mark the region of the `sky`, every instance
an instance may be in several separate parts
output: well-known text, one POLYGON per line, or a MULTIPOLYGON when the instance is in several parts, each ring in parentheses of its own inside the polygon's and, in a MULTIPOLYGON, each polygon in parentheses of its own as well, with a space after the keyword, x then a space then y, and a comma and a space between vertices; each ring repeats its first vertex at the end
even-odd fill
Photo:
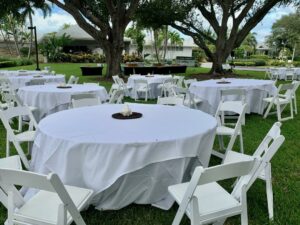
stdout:
MULTIPOLYGON (((38 37, 42 36, 46 33, 58 31, 64 24, 77 24, 71 15, 55 6, 54 5, 51 16, 44 18, 40 11, 36 11, 33 18, 35 27, 37 26, 38 37)), ((269 12, 265 17, 253 30, 257 35, 256 36, 258 43, 262 44, 264 41, 266 36, 270 34, 271 29, 272 25, 276 20, 281 18, 282 16, 287 15, 293 12, 295 12, 295 8, 291 6, 285 7, 276 8, 269 12)))

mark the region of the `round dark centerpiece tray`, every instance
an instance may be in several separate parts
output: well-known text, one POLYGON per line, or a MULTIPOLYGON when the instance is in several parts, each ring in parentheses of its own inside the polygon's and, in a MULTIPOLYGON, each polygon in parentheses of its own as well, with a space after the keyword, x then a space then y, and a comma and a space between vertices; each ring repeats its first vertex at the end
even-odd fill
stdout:
POLYGON ((130 119, 137 119, 142 117, 142 114, 137 112, 131 112, 133 113, 129 116, 124 116, 123 114, 119 113, 112 114, 112 117, 115 119, 123 120, 130 119))
POLYGON ((226 81, 218 81, 217 84, 228 84, 232 82, 226 81))
POLYGON ((57 86, 57 88, 64 89, 72 88, 72 86, 57 86))
POLYGON ((32 77, 36 78, 40 78, 44 76, 39 75, 35 75, 32 77))
POLYGON ((154 77, 154 75, 147 75, 144 77, 154 77))

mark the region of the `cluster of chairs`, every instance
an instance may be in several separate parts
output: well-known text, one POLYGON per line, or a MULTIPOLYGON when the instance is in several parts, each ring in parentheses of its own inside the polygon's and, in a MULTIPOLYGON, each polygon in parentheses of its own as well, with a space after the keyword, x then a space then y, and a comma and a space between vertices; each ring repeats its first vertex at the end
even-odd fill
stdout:
POLYGON ((283 67, 281 68, 268 68, 266 71, 265 78, 268 78, 272 80, 276 80, 283 79, 287 81, 288 80, 300 80, 300 68, 287 68, 283 67))

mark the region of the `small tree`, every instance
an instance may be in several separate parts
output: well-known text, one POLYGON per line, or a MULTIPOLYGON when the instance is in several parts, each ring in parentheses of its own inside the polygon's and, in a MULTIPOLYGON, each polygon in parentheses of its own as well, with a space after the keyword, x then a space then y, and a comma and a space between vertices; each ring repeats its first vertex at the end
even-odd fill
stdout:
POLYGON ((142 28, 135 23, 133 23, 132 26, 125 31, 125 36, 130 38, 136 43, 137 47, 137 52, 139 57, 143 57, 142 56, 145 40, 145 33, 144 33, 142 28))

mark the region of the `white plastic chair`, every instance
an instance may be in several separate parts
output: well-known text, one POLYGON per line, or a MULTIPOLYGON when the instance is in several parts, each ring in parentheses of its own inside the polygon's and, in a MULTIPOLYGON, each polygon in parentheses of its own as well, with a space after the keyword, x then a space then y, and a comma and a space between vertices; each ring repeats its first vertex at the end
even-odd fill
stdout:
POLYGON ((197 82, 197 79, 186 79, 183 81, 185 88, 189 88, 192 83, 197 82))
POLYGON ((176 89, 175 91, 176 84, 176 80, 173 78, 169 78, 165 79, 163 83, 158 85, 157 87, 161 90, 161 92, 160 96, 165 96, 163 97, 172 96, 176 95, 176 89))
POLYGON ((77 84, 79 80, 79 77, 75 77, 74 75, 71 75, 67 83, 67 84, 71 85, 69 84, 77 84))
POLYGON ((148 95, 150 91, 150 86, 149 88, 148 81, 145 79, 146 80, 142 79, 136 79, 138 80, 134 80, 134 86, 133 88, 135 99, 136 102, 138 98, 138 94, 140 93, 144 93, 145 95, 145 101, 149 100, 148 99, 148 95))
POLYGON ((101 100, 100 97, 93 93, 82 93, 78 94, 75 94, 71 95, 71 100, 72 108, 76 108, 83 107, 99 105, 101 104, 101 100))
POLYGON ((119 75, 114 75, 116 76, 112 76, 112 78, 114 82, 111 87, 109 93, 110 98, 111 96, 113 92, 113 91, 121 89, 120 88, 118 79, 120 78, 119 75))
POLYGON ((175 96, 165 97, 161 97, 159 96, 157 100, 157 104, 162 105, 170 105, 183 106, 184 104, 184 97, 182 96, 175 96))
POLYGON ((111 104, 122 104, 122 103, 124 96, 124 90, 120 89, 121 90, 114 90, 111 95, 108 103, 111 104))
POLYGON ((291 119, 294 117, 293 112, 294 112, 293 105, 294 88, 295 84, 291 83, 292 84, 281 84, 278 88, 277 93, 272 97, 264 98, 263 101, 269 104, 266 111, 265 110, 264 119, 270 114, 272 114, 276 113, 278 121, 283 121, 291 119), (287 105, 290 105, 290 116, 282 118, 282 113, 284 109, 285 109, 287 105), (276 106, 276 111, 272 112, 270 112, 273 106, 276 106), (281 93, 282 91, 286 92, 282 95, 281 93))
POLYGON ((300 81, 297 81, 295 80, 291 83, 295 85, 294 86, 292 93, 292 97, 293 103, 294 105, 293 106, 294 112, 297 116, 298 111, 297 108, 297 95, 296 93, 300 85, 300 81))
POLYGON ((224 164, 229 163, 244 161, 250 160, 255 158, 259 158, 263 160, 264 166, 262 166, 260 171, 258 171, 259 175, 258 177, 266 182, 266 189, 268 206, 269 218, 273 220, 273 195, 272 184, 271 167, 271 163, 270 161, 275 154, 284 142, 285 138, 281 134, 281 122, 276 122, 269 131, 265 137, 252 156, 236 152, 231 150, 227 151, 226 155, 223 162, 224 164))
POLYGON ((290 68, 289 67, 286 71, 285 77, 285 81, 292 80, 296 79, 295 78, 295 73, 294 69, 290 68))
POLYGON ((185 93, 184 105, 190 108, 198 109, 198 105, 204 101, 200 98, 196 96, 187 89, 185 93))
MULTIPOLYGON (((218 137, 220 148, 220 150, 224 150, 224 147, 223 136, 229 136, 230 140, 228 146, 232 146, 233 146, 237 137, 238 135, 240 138, 240 150, 243 154, 244 150, 243 144, 242 127, 242 123, 244 119, 247 105, 246 103, 241 105, 241 104, 230 101, 228 102, 223 102, 221 101, 218 107, 215 117, 217 120, 218 124, 216 132, 217 137, 218 137), (229 127, 225 122, 225 120, 222 121, 222 115, 227 112, 234 113, 238 115, 237 121, 234 125, 234 127, 229 127)), ((228 147, 227 147, 224 155, 223 153, 214 150, 213 149, 212 154, 223 159, 228 149, 228 147)))
POLYGON ((26 142, 30 143, 34 141, 37 124, 31 112, 28 107, 22 106, 24 107, 16 107, 8 108, 8 109, 4 111, 0 111, 0 117, 3 124, 5 128, 7 133, 6 154, 7 158, 10 154, 10 142, 12 142, 18 153, 26 169, 29 169, 29 162, 21 146, 21 143, 26 142), (15 132, 11 126, 10 123, 14 118, 18 118, 23 116, 27 116, 29 119, 29 125, 28 130, 15 132))
MULTIPOLYGON (((221 95, 221 101, 224 102, 232 102, 233 104, 240 105, 241 108, 242 106, 242 105, 246 103, 246 90, 244 89, 223 89, 220 91, 221 95), (228 100, 228 98, 235 98, 235 100, 228 100)), ((238 117, 230 115, 225 115, 224 111, 221 115, 222 124, 225 124, 225 118, 229 119, 236 118, 238 117)), ((245 114, 243 120, 243 126, 245 123, 245 114)))
POLYGON ((21 224, 42 225, 69 225, 73 221, 78 225, 84 225, 86 224, 79 212, 84 209, 89 203, 93 194, 93 190, 71 186, 64 186, 56 174, 42 175, 31 172, 6 169, 0 169, 0 183, 1 187, 8 195, 8 212, 7 225, 21 224), (20 193, 15 186, 20 186, 32 188, 39 190, 32 198, 27 201, 25 201, 20 193))
POLYGON ((260 164, 260 160, 252 160, 241 162, 221 165, 208 168, 196 167, 190 182, 173 185, 168 188, 169 192, 179 205, 179 208, 171 225, 179 225, 185 213, 189 218, 192 225, 199 225, 212 223, 223 220, 230 216, 241 215, 241 225, 248 225, 247 200, 247 192, 253 183, 252 180, 260 164), (238 177, 239 179, 232 192, 230 193, 216 182, 238 177))
MULTIPOLYGON (((0 168, 3 169, 9 169, 18 170, 22 170, 22 166, 20 158, 18 155, 14 155, 16 156, 5 157, 7 158, 1 158, 0 161, 0 168)), ((0 201, 7 209, 8 199, 7 193, 5 193, 3 189, 0 188, 0 201)))

